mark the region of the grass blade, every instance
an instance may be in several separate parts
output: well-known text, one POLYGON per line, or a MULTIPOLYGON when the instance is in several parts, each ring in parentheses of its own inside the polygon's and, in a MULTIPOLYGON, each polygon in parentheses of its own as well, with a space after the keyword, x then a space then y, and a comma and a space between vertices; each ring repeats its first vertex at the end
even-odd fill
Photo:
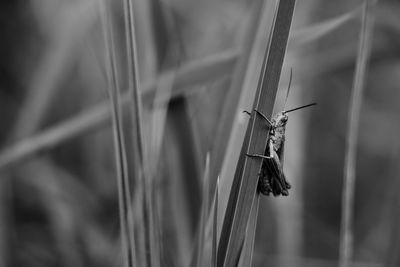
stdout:
POLYGON ((116 63, 115 49, 113 41, 113 34, 111 21, 107 11, 108 9, 105 2, 101 2, 100 6, 103 25, 104 34, 106 49, 106 62, 107 74, 110 102, 112 114, 113 128, 115 148, 115 155, 117 170, 119 203, 119 207, 121 231, 122 248, 124 257, 123 261, 125 267, 131 267, 135 266, 135 250, 132 214, 132 205, 130 193, 129 178, 126 154, 124 140, 124 134, 121 115, 121 110, 118 77, 116 63))
POLYGON ((144 134, 142 124, 142 104, 141 93, 139 87, 139 74, 137 54, 137 46, 135 30, 135 24, 133 6, 132 0, 124 0, 125 22, 125 29, 127 52, 128 90, 132 99, 131 112, 132 116, 133 138, 133 146, 136 171, 136 178, 141 189, 142 196, 143 214, 143 219, 140 223, 139 227, 144 229, 144 249, 145 255, 140 255, 145 261, 147 266, 157 266, 160 261, 159 256, 159 251, 157 248, 157 242, 155 241, 158 231, 155 225, 154 217, 155 208, 152 201, 152 178, 150 168, 146 162, 145 158, 147 158, 145 145, 144 134))
POLYGON ((86 36, 90 28, 96 20, 96 15, 97 1, 89 1, 77 2, 73 7, 73 9, 62 13, 57 16, 58 23, 52 26, 56 28, 51 36, 52 40, 49 48, 45 49, 45 54, 43 59, 35 69, 32 81, 30 81, 26 96, 26 100, 22 108, 19 112, 18 118, 10 134, 15 139, 21 139, 34 133, 39 127, 56 95, 59 92, 64 75, 70 70, 79 53, 74 51, 82 39, 86 36))
POLYGON ((151 132, 149 140, 147 153, 145 170, 146 197, 149 223, 146 229, 146 233, 148 238, 148 250, 147 255, 150 262, 151 266, 158 266, 161 262, 161 247, 160 228, 158 220, 157 208, 155 205, 155 197, 162 194, 162 192, 154 191, 153 181, 155 181, 157 173, 157 169, 160 163, 159 162, 167 117, 168 109, 168 102, 164 100, 170 98, 176 75, 176 72, 170 72, 160 78, 160 82, 155 94, 152 113, 150 117, 151 123, 151 132))
MULTIPOLYGON (((232 181, 234 176, 236 167, 241 151, 239 144, 243 141, 248 122, 248 118, 243 116, 243 110, 251 110, 249 107, 253 104, 258 85, 257 81, 263 65, 263 56, 268 48, 269 42, 269 37, 266 33, 266 29, 271 29, 274 22, 275 2, 271 1, 264 1, 264 5, 260 8, 261 12, 258 24, 253 26, 256 30, 254 40, 250 49, 251 53, 249 55, 248 63, 244 71, 246 72, 242 81, 237 81, 241 86, 241 94, 238 106, 234 112, 236 116, 232 128, 225 134, 229 134, 224 139, 229 139, 224 156, 223 164, 220 171, 221 175, 220 191, 221 190, 219 205, 220 212, 218 222, 221 226, 229 197, 229 191, 232 185, 232 181)), ((213 159, 218 161, 218 154, 213 159)), ((231 90, 235 89, 233 84, 231 90)))
MULTIPOLYGON (((273 5, 265 3, 266 7, 262 8, 263 1, 254 1, 251 14, 252 18, 246 30, 242 52, 238 57, 237 63, 233 71, 232 78, 228 92, 221 111, 220 122, 217 126, 217 130, 214 141, 211 155, 212 157, 210 173, 211 178, 215 181, 216 177, 221 172, 220 168, 224 159, 227 155, 226 151, 228 143, 229 137, 231 135, 233 125, 241 95, 242 95, 244 90, 252 90, 247 87, 251 77, 259 70, 255 68, 260 65, 254 63, 255 59, 250 56, 254 53, 254 49, 260 42, 264 43, 262 36, 257 35, 264 35, 264 29, 271 25, 270 20, 262 20, 262 16, 271 13, 271 8, 267 8, 273 5), (258 25, 266 27, 261 31, 258 30, 258 25)), ((253 88, 253 96, 255 90, 253 88)))
POLYGON ((154 192, 153 182, 156 178, 157 174, 157 169, 160 163, 159 162, 167 117, 168 109, 168 102, 162 100, 171 98, 170 97, 175 79, 175 73, 169 73, 160 79, 160 83, 154 99, 153 110, 151 116, 151 128, 150 141, 148 147, 148 156, 146 166, 145 180, 148 180, 147 185, 147 195, 149 207, 153 207, 149 211, 149 218, 153 223, 149 224, 148 233, 148 236, 152 238, 149 240, 150 250, 149 257, 150 255, 152 261, 151 266, 158 266, 161 261, 161 241, 159 233, 160 229, 157 219, 158 218, 157 209, 154 205, 156 202, 154 201, 156 196, 161 194, 161 192, 154 192))
POLYGON ((137 53, 136 40, 132 1, 130 0, 123 0, 124 5, 125 29, 127 52, 127 57, 128 91, 129 92, 133 102, 133 105, 131 105, 131 109, 133 121, 133 134, 135 134, 135 141, 134 145, 137 149, 138 156, 140 161, 138 166, 142 169, 143 161, 143 132, 141 118, 141 112, 142 112, 140 95, 139 82, 139 74, 137 58, 137 53))
MULTIPOLYGON (((266 131, 265 123, 261 118, 252 116, 249 123, 236 170, 225 216, 219 244, 218 255, 218 266, 235 266, 239 258, 244 241, 246 230, 251 208, 256 191, 258 179, 258 174, 262 162, 258 159, 247 159, 244 153, 253 153, 264 154, 266 143, 268 136, 268 131, 266 131)), ((274 104, 287 43, 292 19, 295 5, 295 0, 288 1, 280 1, 278 6, 274 25, 271 36, 269 49, 265 54, 264 67, 260 76, 259 85, 253 107, 261 112, 270 118, 274 104)))
POLYGON ((171 98, 171 94, 175 79, 176 73, 172 72, 168 73, 160 78, 160 82, 154 98, 153 109, 151 117, 151 136, 149 144, 149 156, 150 166, 154 166, 148 175, 152 176, 156 175, 157 168, 164 134, 169 102, 163 100, 171 98))
POLYGON ((326 20, 304 28, 295 31, 291 34, 289 42, 289 47, 293 47, 303 45, 319 39, 320 38, 325 36, 335 30, 360 14, 362 7, 358 7, 346 13, 340 15, 331 19, 326 20))
POLYGON ((212 267, 216 267, 217 265, 217 260, 218 236, 218 213, 219 193, 219 176, 217 179, 213 203, 213 210, 212 208, 213 214, 213 218, 212 239, 212 248, 211 261, 211 265, 212 267))
POLYGON ((356 163, 356 154, 360 113, 362 101, 362 95, 367 69, 368 58, 369 58, 373 31, 374 17, 373 10, 377 2, 366 0, 364 4, 358 51, 355 74, 349 112, 348 127, 345 157, 344 180, 343 184, 341 230, 340 239, 339 264, 340 267, 349 267, 352 260, 353 254, 353 224, 354 202, 356 170, 355 161, 356 163))
POLYGON ((260 198, 259 197, 255 197, 251 209, 249 221, 247 226, 246 235, 245 241, 239 264, 240 267, 244 267, 251 266, 253 253, 254 245, 256 230, 258 214, 259 202, 260 198))
POLYGON ((197 247, 192 259, 192 266, 200 267, 204 266, 204 254, 205 246, 206 224, 206 220, 208 213, 209 186, 210 180, 210 158, 209 154, 207 154, 205 167, 203 179, 203 187, 202 204, 200 220, 196 247, 197 247))

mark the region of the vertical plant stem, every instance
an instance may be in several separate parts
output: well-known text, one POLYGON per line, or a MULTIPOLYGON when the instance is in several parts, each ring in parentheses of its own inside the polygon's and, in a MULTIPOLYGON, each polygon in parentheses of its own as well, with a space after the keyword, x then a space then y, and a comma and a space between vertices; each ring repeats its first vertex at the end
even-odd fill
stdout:
POLYGON ((141 93, 139 85, 139 73, 137 49, 137 42, 136 37, 133 4, 133 0, 124 0, 126 41, 128 66, 128 86, 133 102, 131 106, 133 131, 134 137, 133 144, 134 146, 136 174, 137 180, 141 188, 143 209, 143 219, 139 228, 143 228, 144 234, 145 252, 144 259, 146 263, 146 266, 156 266, 159 258, 155 240, 156 232, 153 213, 154 209, 152 202, 152 190, 151 175, 150 170, 145 158, 147 158, 142 120, 142 110, 141 93))
MULTIPOLYGON (((261 6, 254 6, 261 10, 258 12, 260 17, 251 26, 255 29, 254 36, 249 44, 249 53, 243 52, 249 59, 246 61, 247 65, 239 66, 245 63, 238 60, 237 65, 237 72, 234 76, 242 79, 237 80, 235 86, 233 80, 231 83, 232 87, 228 91, 237 90, 241 91, 240 98, 235 106, 235 110, 230 112, 242 114, 243 110, 249 110, 253 103, 257 91, 259 75, 263 67, 264 60, 263 56, 266 52, 268 48, 270 35, 266 34, 266 29, 272 29, 276 11, 276 1, 263 1, 261 6), (239 74, 239 71, 244 71, 246 75, 239 74), (237 84, 241 87, 236 88, 237 84)), ((229 199, 229 191, 231 188, 237 164, 241 151, 241 147, 236 145, 243 140, 248 123, 248 121, 243 123, 241 119, 236 119, 230 128, 226 126, 229 131, 225 133, 225 139, 227 139, 227 145, 223 157, 223 164, 219 170, 221 177, 221 197, 218 203, 220 211, 219 218, 219 225, 225 214, 226 207, 229 199)), ((214 160, 218 163, 218 154, 215 154, 214 160)), ((216 138, 217 139, 221 133, 218 128, 216 138)), ((230 111, 225 107, 223 113, 230 111)), ((224 150, 222 146, 218 149, 212 150, 224 150)), ((233 101, 228 95, 227 100, 233 101)), ((221 118, 225 118, 222 113, 221 118)), ((218 148, 218 144, 216 144, 215 148, 218 148)), ((211 175, 213 169, 211 165, 211 175)), ((256 17, 255 13, 253 16, 256 17)))
POLYGON ((376 1, 365 0, 362 16, 362 24, 361 28, 355 75, 353 83, 353 87, 349 112, 348 127, 345 157, 344 179, 343 184, 342 207, 341 232, 340 237, 339 267, 349 267, 353 256, 353 223, 356 168, 356 164, 358 132, 359 123, 362 100, 362 95, 367 68, 367 64, 369 56, 373 30, 374 17, 373 12, 368 12, 375 6, 376 1))
POLYGON ((129 267, 135 266, 135 251, 133 231, 132 206, 130 192, 129 177, 127 163, 127 158, 125 149, 124 134, 122 125, 120 93, 120 88, 118 80, 118 76, 116 63, 115 48, 113 40, 113 33, 111 19, 109 18, 108 7, 103 0, 100 4, 105 41, 106 51, 106 63, 108 87, 112 114, 113 128, 115 148, 115 155, 118 180, 119 210, 120 215, 121 235, 122 246, 124 258, 124 266, 129 267))
POLYGON ((127 63, 128 83, 128 89, 131 95, 133 101, 132 108, 132 112, 134 119, 133 125, 134 129, 134 133, 136 133, 136 143, 138 152, 139 160, 142 167, 144 154, 143 156, 144 147, 142 125, 141 117, 142 108, 140 94, 141 96, 139 85, 139 73, 137 57, 137 51, 133 7, 132 0, 124 0, 125 22, 126 35, 127 57, 128 65, 127 63))
POLYGON ((260 201, 260 197, 256 196, 253 201, 254 201, 251 208, 250 217, 247 227, 246 232, 246 237, 243 249, 239 263, 239 267, 244 267, 251 266, 253 257, 254 243, 255 239, 257 222, 259 205, 260 201))
MULTIPOLYGON (((255 88, 248 89, 244 87, 249 84, 249 77, 253 75, 255 68, 261 66, 253 63, 255 62, 251 56, 254 52, 255 44, 264 43, 263 40, 258 34, 264 37, 265 33, 265 28, 261 32, 258 27, 262 26, 262 17, 271 12, 272 1, 257 0, 253 2, 254 8, 254 13, 250 22, 244 38, 242 52, 240 55, 233 71, 230 87, 226 96, 221 113, 221 117, 220 122, 217 126, 217 130, 214 141, 213 149, 211 155, 212 159, 211 163, 210 176, 214 181, 220 172, 220 168, 226 155, 229 136, 232 132, 233 125, 241 95, 244 90, 251 90, 255 91, 255 88)), ((257 81, 251 80, 252 83, 257 81)))
POLYGON ((204 252, 206 227, 206 223, 208 212, 209 189, 210 179, 209 174, 210 176, 210 158, 209 153, 207 153, 204 174, 203 179, 202 206, 199 227, 199 232, 197 250, 194 257, 196 267, 204 267, 204 252))

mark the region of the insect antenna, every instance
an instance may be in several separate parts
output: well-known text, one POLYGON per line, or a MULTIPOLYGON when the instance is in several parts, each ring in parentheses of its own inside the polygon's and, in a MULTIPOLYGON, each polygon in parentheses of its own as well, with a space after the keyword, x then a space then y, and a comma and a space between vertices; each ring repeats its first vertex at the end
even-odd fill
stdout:
POLYGON ((312 106, 317 105, 317 103, 313 103, 306 105, 294 108, 289 110, 285 110, 285 108, 288 98, 290 90, 292 79, 292 68, 290 68, 290 75, 288 87, 284 104, 283 114, 287 113, 301 109, 312 106))
POLYGON ((318 104, 316 103, 310 103, 312 104, 308 104, 303 106, 297 107, 283 112, 286 113, 292 112, 294 111, 308 107, 313 106, 318 104))

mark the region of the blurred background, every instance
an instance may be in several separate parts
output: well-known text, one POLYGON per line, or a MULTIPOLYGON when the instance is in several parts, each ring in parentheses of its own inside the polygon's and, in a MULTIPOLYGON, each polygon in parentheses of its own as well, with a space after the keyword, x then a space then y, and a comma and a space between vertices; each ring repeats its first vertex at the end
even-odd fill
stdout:
MULTIPOLYGON (((105 46, 97 0, 13 0, 0 3, 0 172, 0 266, 122 266, 119 226, 118 197, 113 141, 104 62, 105 46)), ((162 266, 189 266, 201 211, 203 175, 207 153, 210 153, 210 192, 214 192, 217 176, 221 173, 220 204, 222 212, 229 193, 229 170, 233 171, 238 158, 227 153, 235 147, 240 149, 243 139, 234 143, 231 135, 238 125, 246 125, 248 119, 240 114, 243 109, 251 110, 252 97, 247 103, 243 79, 249 79, 248 84, 256 85, 259 74, 256 60, 262 58, 274 12, 274 1, 214 0, 134 0, 134 4, 144 122, 147 135, 158 136, 163 142, 153 167, 155 173, 152 185, 160 240, 162 266), (165 126, 155 132, 150 117, 161 105, 165 111, 165 126), (153 101, 164 89, 168 97, 153 101)), ((348 111, 355 66, 361 21, 360 7, 364 1, 297 0, 275 111, 282 111, 291 67, 293 71, 293 80, 287 104, 288 108, 318 101, 318 106, 292 113, 289 118, 285 151, 285 173, 293 186, 288 197, 261 197, 252 266, 337 266, 338 257, 345 141, 348 124, 348 111)), ((377 6, 374 32, 360 118, 354 215, 354 266, 400 266, 400 179, 399 155, 400 111, 400 1, 380 0, 377 6)), ((110 1, 121 88, 126 88, 126 59, 124 22, 122 1, 110 1)), ((218 213, 218 224, 222 225, 223 213, 218 213)))

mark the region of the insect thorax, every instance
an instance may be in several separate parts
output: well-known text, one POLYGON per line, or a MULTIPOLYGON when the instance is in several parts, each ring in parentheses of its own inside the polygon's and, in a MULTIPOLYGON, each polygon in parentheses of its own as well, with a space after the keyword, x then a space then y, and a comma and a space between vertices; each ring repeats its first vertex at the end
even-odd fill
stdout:
POLYGON ((277 151, 281 148, 282 145, 285 140, 285 135, 286 125, 288 118, 288 117, 285 113, 281 112, 274 117, 273 121, 273 126, 270 135, 270 137, 274 147, 274 150, 277 151))

